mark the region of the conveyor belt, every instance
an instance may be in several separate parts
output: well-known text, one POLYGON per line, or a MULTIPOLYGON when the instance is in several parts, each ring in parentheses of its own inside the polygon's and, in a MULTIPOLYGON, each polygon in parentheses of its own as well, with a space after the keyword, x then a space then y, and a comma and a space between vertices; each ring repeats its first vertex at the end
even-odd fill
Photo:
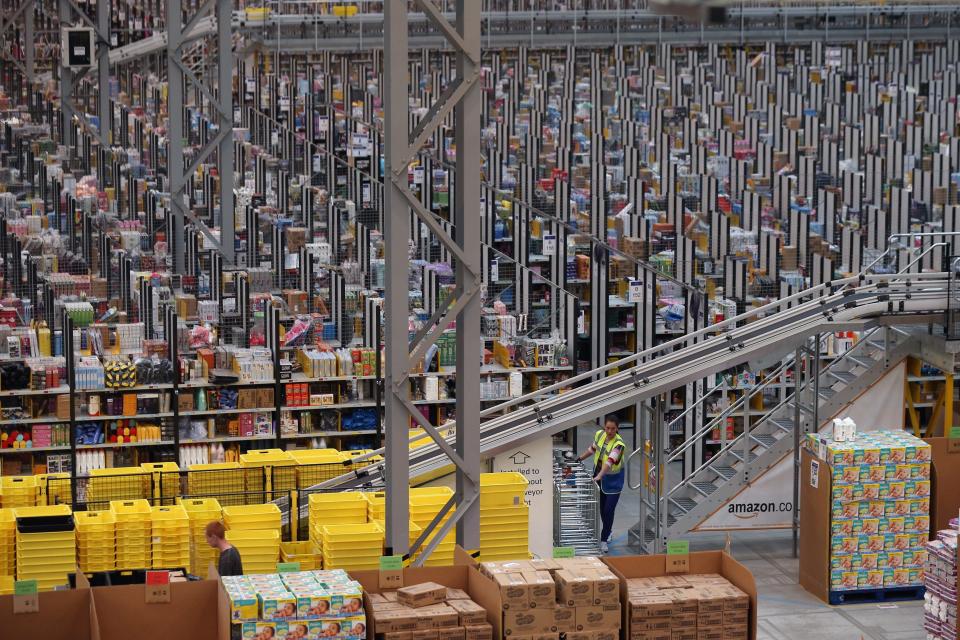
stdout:
MULTIPOLYGON (((877 275, 849 278, 818 286, 631 357, 484 411, 481 415, 489 418, 481 423, 481 453, 488 457, 533 439, 554 434, 575 426, 590 422, 607 414, 678 387, 689 382, 757 358, 791 351, 814 333, 842 329, 865 320, 885 315, 937 314, 947 308, 949 275, 944 273, 903 275, 877 275), (639 363, 630 369, 602 378, 613 367, 621 368, 639 363), (565 392, 537 402, 545 392, 565 392), (592 377, 600 378, 579 387, 571 386, 592 377), (722 334, 723 329, 744 322, 748 323, 722 334), (505 415, 496 415, 509 408, 505 415)), ((377 485, 383 482, 383 464, 379 463, 319 484, 318 489, 343 489, 377 485)), ((450 464, 434 443, 410 452, 411 478, 442 470, 450 464)))

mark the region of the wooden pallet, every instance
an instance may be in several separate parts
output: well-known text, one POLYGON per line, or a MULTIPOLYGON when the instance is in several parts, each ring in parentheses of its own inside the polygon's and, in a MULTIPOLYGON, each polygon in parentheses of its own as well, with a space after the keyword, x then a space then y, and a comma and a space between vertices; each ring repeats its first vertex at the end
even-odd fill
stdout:
POLYGON ((922 600, 925 592, 925 586, 900 587, 843 591, 830 591, 829 596, 829 604, 835 605, 915 600, 922 600))

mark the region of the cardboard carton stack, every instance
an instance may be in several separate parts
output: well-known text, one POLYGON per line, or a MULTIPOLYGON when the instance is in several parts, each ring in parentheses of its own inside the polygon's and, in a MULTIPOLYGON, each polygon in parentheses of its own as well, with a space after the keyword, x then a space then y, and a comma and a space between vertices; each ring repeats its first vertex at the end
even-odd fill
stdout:
POLYGON ((229 601, 231 622, 239 627, 243 639, 264 638, 285 638, 294 637, 306 640, 318 640, 325 637, 334 640, 365 640, 367 636, 362 587, 343 571, 315 571, 223 577, 222 582, 229 601))
POLYGON ((487 619, 487 611, 469 598, 464 591, 451 589, 435 583, 427 582, 377 594, 368 594, 372 626, 378 640, 493 640, 493 629, 487 619))
POLYGON ((672 575, 643 578, 632 578, 627 580, 630 640, 745 640, 749 633, 749 596, 719 574, 672 575))
POLYGON ((927 544, 927 560, 924 570, 925 602, 924 631, 928 640, 955 640, 958 636, 958 609, 957 605, 958 573, 958 529, 957 518, 950 521, 951 528, 939 531, 936 538, 927 544))
POLYGON ((859 432, 841 442, 818 434, 809 434, 806 447, 828 467, 831 484, 830 525, 830 591, 843 591, 918 586, 922 584, 930 519, 929 512, 931 447, 923 441, 905 432, 859 432))
POLYGON ((505 638, 533 637, 539 640, 557 639, 562 634, 569 640, 618 640, 621 627, 620 580, 597 558, 585 557, 581 558, 481 563, 481 570, 497 584, 503 609, 501 613, 502 633, 505 638))

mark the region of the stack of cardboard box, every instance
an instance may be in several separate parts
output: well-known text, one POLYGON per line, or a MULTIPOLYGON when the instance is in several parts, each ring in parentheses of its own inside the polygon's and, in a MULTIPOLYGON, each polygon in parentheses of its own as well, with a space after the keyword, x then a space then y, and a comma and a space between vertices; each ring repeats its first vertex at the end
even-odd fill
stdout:
POLYGON ((487 622, 487 610, 472 601, 466 593, 458 589, 451 589, 435 583, 427 582, 377 594, 368 594, 372 625, 377 640, 493 640, 492 626, 487 622))
POLYGON ((481 570, 498 585, 502 607, 502 633, 504 638, 515 639, 557 640, 561 636, 568 640, 618 640, 621 626, 620 581, 598 558, 573 558, 568 559, 535 560, 481 564, 481 570))
POLYGON ((749 631, 749 596, 717 573, 694 575, 672 575, 644 578, 632 578, 627 580, 628 602, 630 622, 630 640, 747 640, 749 631))

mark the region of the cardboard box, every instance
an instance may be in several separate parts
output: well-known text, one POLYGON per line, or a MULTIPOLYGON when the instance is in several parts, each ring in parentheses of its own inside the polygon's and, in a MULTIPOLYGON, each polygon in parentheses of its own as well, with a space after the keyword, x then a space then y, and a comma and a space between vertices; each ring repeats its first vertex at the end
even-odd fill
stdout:
POLYGON ((487 611, 482 607, 471 600, 452 600, 447 602, 447 606, 456 611, 459 616, 458 624, 465 627, 469 626, 486 624, 487 620, 487 611))
POLYGON ((619 629, 599 629, 591 632, 592 640, 619 640, 620 636, 620 632, 619 629))
POLYGON ((548 571, 526 571, 521 574, 528 587, 528 591, 529 603, 531 607, 538 607, 551 608, 556 605, 556 585, 553 577, 548 571))
POLYGON ((616 605, 606 605, 580 606, 576 607, 577 624, 578 628, 582 627, 585 630, 610 629, 620 629, 621 625, 621 608, 619 604, 616 605))
POLYGON ((570 633, 582 630, 577 625, 577 611, 575 607, 571 607, 561 604, 557 604, 554 609, 554 619, 558 632, 563 633, 570 633))
POLYGON ((503 633, 504 637, 524 636, 551 633, 557 633, 557 628, 554 617, 554 610, 547 608, 535 609, 531 608, 526 610, 509 610, 503 612, 503 633))
POLYGON ((406 631, 408 632, 401 632, 385 633, 377 634, 376 637, 377 640, 412 640, 413 636, 412 632, 406 631))
POLYGON ((396 591, 398 602, 414 608, 423 607, 444 602, 446 598, 446 587, 435 583, 426 583, 402 587, 396 591))
MULTIPOLYGON (((934 537, 937 531, 949 528, 949 520, 957 515, 960 510, 960 493, 954 489, 960 485, 960 439, 938 437, 925 439, 931 446, 931 481, 932 490, 930 504, 930 537, 934 537)), ((955 417, 953 423, 957 425, 960 421, 955 417)))
POLYGON ((378 612, 376 618, 376 627, 377 633, 382 633, 411 632, 419 629, 418 616, 411 610, 391 610, 387 611, 378 612))
POLYGON ((480 625, 468 625, 464 627, 465 636, 465 640, 493 640, 493 627, 488 622, 480 625))
POLYGON ((618 578, 607 570, 589 570, 584 573, 593 580, 594 586, 594 603, 598 605, 620 605, 620 582, 618 578))
POLYGON ((588 576, 570 569, 565 569, 554 573, 557 592, 557 601, 568 606, 588 606, 594 604, 594 583, 588 576))
MULTIPOLYGON (((756 640, 757 630, 757 590, 753 576, 747 568, 722 551, 692 552, 687 556, 688 564, 687 575, 706 574, 717 574, 745 593, 749 601, 747 634, 743 637, 747 640, 756 640)), ((667 557, 663 555, 652 555, 648 556, 610 556, 602 559, 621 580, 621 602, 629 602, 628 579, 635 578, 666 578, 667 585, 672 582, 667 573, 667 557)), ((629 612, 624 610, 623 627, 626 638, 633 638, 633 630, 643 619, 636 615, 640 611, 631 606, 629 612)), ((674 606, 672 602, 668 604, 651 597, 643 600, 643 606, 670 612, 663 619, 670 621, 674 612, 674 606)), ((662 631, 662 629, 638 629, 638 631, 662 631)))
POLYGON ((661 630, 662 631, 639 631, 630 636, 629 640, 672 640, 672 634, 670 630, 665 631, 661 630))
POLYGON ((445 604, 437 604, 426 607, 419 608, 414 610, 414 615, 418 616, 420 623, 420 628, 435 628, 439 629, 459 626, 459 613, 454 609, 445 604))
POLYGON ((447 588, 446 601, 461 600, 469 600, 470 596, 466 592, 461 589, 447 588))
POLYGON ((438 640, 438 630, 433 628, 432 629, 418 630, 411 632, 411 640, 438 640))
POLYGON ((455 626, 453 627, 449 627, 438 629, 437 634, 438 640, 464 640, 465 636, 465 631, 463 627, 455 626))
POLYGON ((499 609, 504 610, 524 610, 530 608, 529 595, 529 588, 521 573, 499 573, 493 576, 494 581, 498 587, 500 594, 502 605, 499 609))

